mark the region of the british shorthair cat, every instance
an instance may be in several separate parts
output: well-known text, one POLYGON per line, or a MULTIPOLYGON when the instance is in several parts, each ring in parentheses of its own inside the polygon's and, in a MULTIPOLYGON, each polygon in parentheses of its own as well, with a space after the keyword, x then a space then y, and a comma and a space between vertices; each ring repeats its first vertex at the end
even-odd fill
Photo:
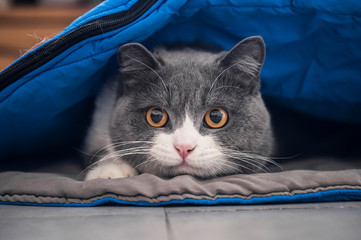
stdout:
POLYGON ((252 173, 265 171, 269 162, 275 163, 269 157, 275 147, 269 114, 260 95, 260 71, 265 58, 265 46, 261 37, 250 37, 240 42, 229 51, 216 52, 199 48, 158 48, 151 52, 139 43, 131 43, 121 46, 118 52, 118 59, 120 66, 119 76, 107 82, 97 99, 93 120, 86 138, 85 151, 93 155, 91 164, 85 178, 86 180, 98 178, 108 179, 129 177, 142 173, 150 173, 162 177, 171 177, 182 174, 187 174, 202 178, 207 178, 240 173, 252 173))

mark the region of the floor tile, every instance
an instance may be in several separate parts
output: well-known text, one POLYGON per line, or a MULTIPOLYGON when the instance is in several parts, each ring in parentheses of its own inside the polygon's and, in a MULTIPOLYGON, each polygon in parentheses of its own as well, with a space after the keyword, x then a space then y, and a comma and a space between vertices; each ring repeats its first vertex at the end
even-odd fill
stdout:
POLYGON ((0 206, 0 239, 10 239, 14 240, 19 239, 36 240, 63 239, 85 239, 89 240, 96 239, 158 239, 167 239, 167 231, 164 212, 162 208, 113 207, 79 208, 62 208, 32 207, 9 207, 0 206))
POLYGON ((166 210, 171 239, 225 239, 229 240, 236 239, 250 239, 254 240, 261 239, 276 240, 288 239, 309 239, 326 240, 352 239, 359 240, 361 235, 361 208, 348 206, 334 205, 331 206, 314 204, 306 205, 302 204, 298 208, 294 205, 262 206, 224 207, 211 208, 213 207, 202 207, 197 210, 188 208, 182 209, 166 208, 166 210))

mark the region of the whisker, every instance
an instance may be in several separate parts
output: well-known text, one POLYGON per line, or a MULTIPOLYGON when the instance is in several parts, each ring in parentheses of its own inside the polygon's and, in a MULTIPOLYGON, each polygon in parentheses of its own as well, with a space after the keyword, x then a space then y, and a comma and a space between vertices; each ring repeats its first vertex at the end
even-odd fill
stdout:
MULTIPOLYGON (((99 153, 103 151, 112 152, 116 152, 115 148, 117 147, 134 144, 141 144, 154 143, 151 141, 124 141, 122 142, 118 142, 109 144, 101 148, 94 153, 92 155, 91 159, 89 160, 89 164, 91 164, 93 162, 94 158, 98 156, 99 153)), ((85 154, 88 155, 90 156, 90 154, 85 154)))
MULTIPOLYGON (((92 156, 89 161, 88 164, 91 165, 94 163, 93 161, 97 156, 98 158, 99 153, 103 151, 111 152, 113 150, 112 148, 113 144, 109 144, 105 146, 96 151, 92 156)), ((98 161, 94 161, 96 162, 98 161)))
POLYGON ((218 80, 221 75, 222 75, 231 68, 237 64, 239 63, 236 63, 232 65, 222 71, 215 79, 212 83, 208 93, 210 93, 213 89, 214 86, 218 80))
POLYGON ((239 66, 242 71, 254 77, 256 76, 257 69, 260 67, 260 64, 254 61, 254 59, 250 58, 244 58, 246 59, 241 59, 241 60, 233 64, 222 71, 215 79, 212 84, 208 93, 210 93, 213 89, 214 86, 218 80, 220 76, 221 76, 227 71, 237 65, 239 66))
POLYGON ((239 160, 243 162, 253 166, 260 170, 261 171, 266 172, 270 172, 270 169, 266 166, 262 164, 263 162, 258 159, 248 158, 234 156, 230 155, 225 155, 233 159, 239 160), (254 162, 256 163, 253 163, 254 162), (259 164, 256 164, 257 163, 259 164))
POLYGON ((147 160, 140 163, 134 167, 136 169, 145 164, 149 164, 147 163, 152 161, 148 159, 147 160))
POLYGON ((167 89, 165 82, 164 81, 158 73, 152 68, 146 64, 128 55, 126 55, 126 56, 135 61, 141 64, 149 69, 154 73, 158 76, 157 77, 161 80, 162 84, 163 85, 165 90, 168 91, 168 87, 167 89))
POLYGON ((89 165, 79 174, 81 175, 86 171, 87 171, 97 165, 110 160, 115 161, 122 158, 122 157, 132 155, 145 155, 149 153, 149 147, 145 146, 140 146, 123 149, 117 150, 114 148, 129 145, 139 144, 152 143, 151 141, 125 141, 123 142, 118 142, 110 144, 107 145, 101 148, 93 154, 91 159, 89 161, 89 165), (97 161, 92 161, 97 157, 99 157, 99 153, 103 151, 108 151, 105 155, 100 157, 97 161))
MULTIPOLYGON (((251 168, 246 166, 247 165, 242 164, 239 162, 235 163, 237 162, 227 162, 227 164, 233 164, 233 165, 249 170, 250 172, 257 173, 257 171, 251 168)), ((227 156, 233 159, 235 159, 240 160, 240 161, 251 165, 259 169, 259 170, 264 172, 264 169, 261 169, 263 168, 255 164, 248 162, 243 159, 233 157, 229 156, 227 156)), ((233 167, 233 168, 238 170, 238 168, 233 167)), ((229 165, 228 165, 228 167, 232 167, 229 165)))
POLYGON ((303 152, 290 156, 280 157, 275 157, 271 156, 270 159, 275 159, 284 160, 293 159, 298 157, 302 155, 303 154, 305 153, 303 152))
POLYGON ((254 158, 270 163, 280 168, 280 169, 284 169, 283 168, 280 164, 275 161, 272 160, 272 158, 259 155, 252 153, 246 153, 252 156, 252 158, 254 158))
POLYGON ((95 154, 91 154, 84 151, 83 150, 76 147, 74 147, 72 148, 83 155, 89 156, 89 157, 94 155, 95 154))
POLYGON ((271 158, 252 153, 247 153, 231 149, 226 149, 225 151, 224 149, 224 154, 231 158, 240 160, 245 162, 257 168, 258 169, 266 172, 270 172, 270 169, 265 165, 260 163, 269 163, 277 167, 282 171, 285 171, 285 168, 275 161, 274 162, 271 158))
MULTIPOLYGON (((224 173, 224 175, 229 175, 229 172, 226 171, 224 167, 224 165, 228 166, 227 163, 220 164, 215 161, 211 161, 215 164, 214 165, 217 169, 218 170, 224 173)), ((219 174, 217 174, 218 171, 212 169, 213 171, 212 170, 213 174, 212 173, 213 177, 215 177, 219 174)), ((237 169, 233 168, 237 171, 239 170, 237 169)))
MULTIPOLYGON (((121 146, 135 144, 149 144, 147 143, 151 144, 155 142, 152 141, 118 141, 112 144, 115 146, 121 146)), ((116 141, 116 139, 114 138, 111 140, 116 141)))

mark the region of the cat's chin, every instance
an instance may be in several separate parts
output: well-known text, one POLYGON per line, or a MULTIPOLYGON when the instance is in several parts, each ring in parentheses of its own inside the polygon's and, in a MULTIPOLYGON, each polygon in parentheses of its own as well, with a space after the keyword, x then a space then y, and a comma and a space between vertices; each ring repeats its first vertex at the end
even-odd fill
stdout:
POLYGON ((174 167, 173 166, 173 170, 175 173, 182 174, 189 174, 193 175, 196 172, 203 171, 201 170, 205 171, 202 169, 191 166, 190 165, 186 163, 183 163, 178 165, 174 167))
POLYGON ((208 178, 217 176, 219 175, 215 173, 204 168, 192 166, 192 165, 185 163, 181 163, 181 164, 174 166, 169 167, 168 165, 166 168, 167 170, 161 173, 156 174, 159 175, 163 175, 163 177, 173 177, 181 175, 190 175, 195 177, 204 178, 208 178))

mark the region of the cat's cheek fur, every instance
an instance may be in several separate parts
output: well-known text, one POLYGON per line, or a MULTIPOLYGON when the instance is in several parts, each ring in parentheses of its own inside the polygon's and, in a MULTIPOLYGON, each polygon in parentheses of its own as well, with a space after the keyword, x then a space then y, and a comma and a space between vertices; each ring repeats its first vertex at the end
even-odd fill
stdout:
POLYGON ((111 161, 103 163, 101 163, 87 173, 85 180, 90 180, 99 178, 104 179, 126 178, 134 176, 138 174, 137 170, 136 170, 126 162, 122 160, 118 159, 115 161, 111 161))

